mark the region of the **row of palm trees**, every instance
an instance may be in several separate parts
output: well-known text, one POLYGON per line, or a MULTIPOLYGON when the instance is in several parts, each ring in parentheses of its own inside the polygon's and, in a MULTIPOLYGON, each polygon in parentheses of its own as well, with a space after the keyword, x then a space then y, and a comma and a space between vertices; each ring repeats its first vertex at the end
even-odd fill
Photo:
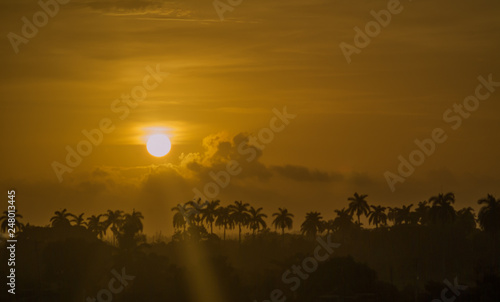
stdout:
MULTIPOLYGON (((336 218, 325 221, 319 212, 308 212, 300 228, 303 235, 312 236, 325 232, 334 232, 362 226, 361 217, 365 216, 370 224, 377 228, 387 226, 390 221, 393 226, 400 225, 434 225, 443 226, 457 223, 469 229, 475 229, 477 221, 481 228, 489 233, 500 234, 500 200, 489 194, 484 198, 478 200, 478 204, 482 206, 476 218, 474 210, 470 207, 455 211, 454 207, 455 197, 453 193, 439 194, 419 203, 414 210, 412 204, 399 207, 385 207, 378 205, 369 205, 366 199, 367 195, 355 193, 352 197, 348 197, 348 207, 340 210, 335 210, 336 218)), ((268 216, 263 212, 263 208, 255 208, 241 201, 237 201, 227 206, 222 206, 219 200, 202 203, 198 200, 174 207, 173 227, 177 230, 184 230, 190 226, 207 226, 213 235, 213 226, 223 229, 223 236, 225 240, 227 230, 238 229, 238 241, 241 242, 241 235, 244 228, 251 230, 253 234, 268 227, 266 221, 268 216)), ((84 214, 75 215, 64 209, 54 213, 50 220, 52 227, 63 227, 72 225, 85 227, 102 239, 108 230, 112 231, 114 241, 121 232, 143 232, 143 215, 135 210, 130 214, 117 210, 109 210, 105 213, 84 218, 84 214)), ((292 230, 294 222, 294 215, 285 208, 280 208, 273 215, 272 225, 284 235, 286 229, 292 230)), ((3 233, 8 229, 8 214, 5 210, 0 219, 0 228, 3 233)), ((21 229, 25 226, 17 220, 16 227, 21 229)), ((23 216, 16 213, 17 219, 23 216)))
MULTIPOLYGON (((241 233, 243 227, 247 227, 252 230, 253 234, 257 231, 268 228, 265 220, 268 216, 262 212, 263 208, 256 209, 248 204, 241 201, 237 201, 233 204, 226 207, 220 205, 220 201, 217 200, 201 204, 201 199, 196 202, 192 201, 182 205, 172 208, 175 213, 173 219, 173 225, 175 229, 182 229, 185 231, 187 226, 191 224, 198 226, 205 224, 209 227, 211 235, 213 232, 213 225, 223 229, 223 237, 226 238, 226 230, 231 229, 238 228, 239 242, 241 242, 241 233)), ((290 225, 285 227, 292 228, 292 220, 289 220, 290 225)), ((289 215, 294 216, 288 213, 289 215)))
MULTIPOLYGON (((105 236, 108 229, 112 230, 113 236, 113 244, 120 233, 127 232, 142 232, 143 228, 143 224, 142 221, 144 218, 142 214, 134 209, 131 214, 118 210, 109 210, 105 213, 84 218, 84 213, 77 215, 68 212, 67 209, 54 211, 54 215, 50 219, 50 226, 56 228, 62 228, 72 226, 76 226, 85 227, 101 239, 105 236)), ((1 231, 4 232, 8 229, 8 212, 4 211, 4 215, 0 217, 1 225, 1 231)), ((21 222, 16 220, 16 226, 18 230, 22 230, 26 226, 21 222)), ((22 218, 22 215, 16 213, 16 219, 22 218)))
MULTIPOLYGON (((352 197, 348 197, 348 207, 340 210, 335 210, 336 218, 325 221, 319 212, 308 212, 300 228, 302 234, 313 237, 325 231, 329 233, 344 229, 362 226, 361 219, 363 215, 368 219, 368 223, 376 228, 387 226, 390 221, 393 226, 400 225, 432 225, 443 226, 456 223, 470 230, 476 229, 477 221, 483 230, 493 233, 500 233, 500 200, 491 195, 479 200, 478 204, 482 206, 477 219, 474 210, 470 207, 455 211, 454 207, 455 197, 453 193, 440 194, 433 196, 427 201, 419 202, 417 207, 412 211, 413 204, 396 207, 386 207, 378 205, 369 205, 366 199, 367 195, 355 193, 352 197), (352 221, 356 216, 356 222, 352 221)), ((239 242, 241 242, 242 228, 249 228, 254 235, 259 230, 268 228, 265 219, 269 217, 262 212, 262 208, 255 208, 247 203, 237 201, 227 206, 222 206, 218 200, 203 203, 199 200, 194 201, 172 208, 175 213, 173 219, 173 225, 175 229, 185 231, 187 226, 207 226, 213 235, 213 225, 223 229, 224 240, 226 236, 226 230, 237 229, 239 242)), ((294 215, 285 208, 279 208, 277 212, 272 214, 273 219, 272 224, 275 229, 280 229, 284 237, 285 229, 292 230, 294 215)))
POLYGON ((130 213, 125 213, 120 210, 108 210, 105 214, 93 215, 87 218, 87 222, 84 223, 87 228, 88 229, 102 239, 105 234, 109 228, 113 234, 113 244, 116 238, 118 238, 119 234, 125 232, 130 232, 135 233, 143 231, 143 225, 142 221, 144 218, 141 212, 134 210, 130 213), (101 222, 101 217, 103 219, 101 222))

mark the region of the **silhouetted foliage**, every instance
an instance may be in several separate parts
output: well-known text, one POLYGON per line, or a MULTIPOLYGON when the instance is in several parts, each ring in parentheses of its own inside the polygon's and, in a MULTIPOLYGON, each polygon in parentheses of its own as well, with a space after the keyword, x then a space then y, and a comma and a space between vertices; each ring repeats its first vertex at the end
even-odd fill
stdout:
MULTIPOLYGON (((439 299, 450 283, 458 282, 467 286, 454 294, 455 301, 500 301, 500 276, 499 200, 490 195, 478 201, 481 207, 477 221, 474 210, 469 207, 456 211, 454 207, 455 196, 451 193, 439 194, 419 203, 415 209, 412 204, 393 207, 366 204, 366 195, 356 194, 348 200, 350 207, 331 211, 332 218, 327 220, 317 211, 308 212, 300 226, 300 234, 292 232, 294 215, 282 207, 272 214, 273 231, 267 227, 267 216, 262 208, 255 208, 241 201, 225 206, 218 201, 202 203, 200 199, 174 208, 173 226, 175 231, 170 242, 160 238, 150 242, 143 233, 143 215, 134 209, 130 214, 119 210, 110 210, 103 214, 87 216, 70 214, 66 209, 56 211, 50 219, 51 225, 46 227, 26 225, 18 234, 17 259, 18 297, 23 297, 22 301, 85 301, 107 288, 114 272, 125 270, 135 278, 117 294, 113 294, 113 301, 164 301, 199 302, 200 295, 216 301, 267 301, 276 289, 290 300, 309 302, 325 301, 431 301, 439 299), (322 247, 318 237, 325 242, 337 242, 341 245, 326 259, 307 271, 307 277, 301 278, 295 291, 283 278, 284 273, 319 255, 317 249, 322 247), (226 239, 226 232, 237 227, 238 240, 226 239), (362 228, 361 219, 363 215, 373 228, 362 228), (111 240, 105 236, 108 229, 112 230, 111 240)), ((0 262, 7 263, 7 253, 0 253, 0 262)), ((5 282, 0 287, 4 294, 7 288, 5 282)), ((453 298, 448 289, 446 298, 453 298)), ((7 213, 1 219, 3 227, 7 213)), ((8 244, 3 239, 2 250, 8 244)))

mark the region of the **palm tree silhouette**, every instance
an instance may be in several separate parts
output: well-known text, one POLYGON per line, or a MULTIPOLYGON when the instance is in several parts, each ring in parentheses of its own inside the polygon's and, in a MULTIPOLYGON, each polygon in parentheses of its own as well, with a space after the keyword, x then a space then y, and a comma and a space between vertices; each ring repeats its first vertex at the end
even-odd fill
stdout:
POLYGON ((63 227, 70 226, 70 222, 68 218, 73 216, 71 213, 67 212, 67 209, 63 209, 62 211, 55 211, 54 215, 50 220, 52 227, 63 227))
POLYGON ((233 229, 235 225, 234 221, 231 215, 231 209, 228 207, 222 207, 222 206, 217 209, 217 213, 215 223, 216 226, 224 228, 223 229, 223 238, 225 241, 226 237, 226 229, 233 229))
POLYGON ((199 226, 203 223, 203 221, 201 215, 204 206, 208 205, 208 202, 206 201, 202 203, 201 198, 197 198, 199 199, 195 201, 192 200, 187 202, 187 203, 190 207, 186 213, 188 214, 186 216, 188 224, 191 224, 191 222, 194 222, 194 225, 199 226))
POLYGON ((235 201, 235 204, 229 206, 232 219, 238 225, 239 233, 239 243, 241 243, 241 230, 242 226, 246 226, 248 224, 250 217, 250 213, 249 215, 248 208, 249 204, 248 203, 244 203, 241 201, 235 201))
POLYGON ((436 196, 432 196, 428 201, 433 204, 429 211, 429 217, 431 221, 435 224, 443 224, 450 223, 454 221, 456 217, 456 213, 452 205, 453 205, 455 201, 454 193, 450 192, 446 194, 441 193, 436 196))
POLYGON ((455 197, 453 193, 451 192, 445 194, 441 193, 440 193, 436 196, 432 196, 429 200, 433 205, 450 204, 451 202, 451 204, 455 202, 455 197))
POLYGON ((171 210, 176 212, 173 217, 173 225, 174 229, 180 228, 182 227, 184 232, 186 229, 186 218, 187 220, 186 214, 188 211, 187 204, 178 204, 177 206, 172 208, 171 210))
POLYGON ((394 224, 392 225, 396 225, 396 219, 398 208, 388 207, 388 212, 387 217, 389 222, 390 221, 394 224))
POLYGON ((120 225, 121 230, 122 229, 129 228, 128 231, 130 231, 133 233, 142 232, 143 230, 143 226, 142 219, 145 219, 144 218, 141 212, 135 211, 135 209, 132 210, 134 211, 130 214, 126 213, 123 217, 123 221, 120 225))
POLYGON ((413 221, 415 216, 413 215, 412 214, 411 209, 413 206, 413 204, 411 204, 407 206, 403 204, 402 208, 397 208, 399 207, 394 208, 394 225, 409 224, 413 221))
POLYGON ((253 208, 255 207, 250 207, 249 212, 250 216, 249 221, 249 225, 250 229, 252 229, 254 236, 256 230, 260 230, 261 226, 264 230, 267 226, 266 221, 265 223, 264 218, 267 218, 267 215, 261 212, 263 208, 261 207, 257 209, 253 208))
POLYGON ((343 209, 334 211, 337 215, 338 216, 333 220, 334 231, 342 230, 346 230, 350 228, 353 224, 352 218, 353 220, 353 218, 348 209, 343 208, 343 209))
POLYGON ((336 228, 334 219, 331 219, 327 221, 323 221, 323 229, 327 231, 327 235, 328 234, 335 232, 336 228))
POLYGON ((106 229, 110 227, 111 225, 111 230, 113 233, 113 245, 115 242, 115 237, 118 235, 120 226, 123 222, 123 211, 119 210, 111 211, 113 210, 109 210, 103 215, 107 218, 105 222, 106 224, 106 229))
POLYGON ((363 215, 367 215, 370 211, 369 205, 365 199, 368 195, 364 195, 364 194, 360 195, 356 192, 353 197, 349 197, 347 201, 350 201, 348 210, 351 215, 355 214, 358 218, 358 223, 360 226, 360 216, 363 215))
POLYGON ((293 214, 288 212, 289 211, 285 208, 279 208, 277 213, 273 213, 272 216, 275 217, 275 218, 272 223, 275 227, 275 229, 276 229, 280 228, 282 231, 282 235, 284 240, 285 231, 285 228, 289 228, 287 229, 290 230, 293 228, 293 220, 294 216, 293 214))
POLYGON ((95 234, 101 239, 105 233, 105 222, 101 222, 100 219, 102 215, 101 214, 99 215, 93 215, 87 218, 87 222, 86 225, 88 230, 95 234))
POLYGON ((83 217, 84 213, 79 214, 78 216, 71 214, 72 219, 69 221, 76 223, 73 225, 78 226, 83 226, 85 223, 85 219, 83 217))
POLYGON ((428 224, 429 220, 429 214, 430 206, 429 206, 427 201, 423 201, 418 203, 418 207, 415 210, 415 211, 418 221, 421 225, 425 225, 428 224))
POLYGON ((217 201, 212 201, 208 203, 206 207, 200 210, 201 212, 201 220, 206 222, 210 227, 210 233, 213 234, 213 224, 216 219, 217 214, 217 210, 220 204, 220 200, 215 200, 217 201))
POLYGON ((318 212, 307 212, 306 215, 305 221, 303 222, 301 226, 301 230, 302 234, 304 234, 309 237, 315 238, 317 234, 317 233, 321 233, 323 230, 323 226, 322 217, 320 213, 318 212))
POLYGON ((386 207, 371 205, 372 210, 369 214, 369 224, 375 224, 375 227, 378 228, 379 224, 387 225, 387 214, 385 213, 386 207))
POLYGON ((127 213, 121 217, 120 222, 117 226, 118 227, 118 231, 116 235, 120 248, 128 249, 133 248, 137 245, 137 241, 141 239, 141 237, 136 237, 136 234, 143 231, 143 225, 141 220, 144 219, 142 213, 138 212, 134 208, 131 214, 127 213))
MULTIPOLYGON (((9 217, 8 215, 9 213, 6 209, 0 217, 1 225, 0 229, 4 234, 9 228, 9 217)), ((24 224, 18 221, 18 218, 23 218, 23 216, 19 214, 16 213, 15 215, 16 221, 14 227, 14 228, 16 231, 21 230, 24 228, 24 224)))
POLYGON ((479 205, 484 205, 480 210, 478 216, 478 220, 480 225, 482 229, 491 234, 495 235, 500 233, 500 199, 495 199, 494 195, 488 194, 486 198, 483 198, 477 201, 479 205))
POLYGON ((462 209, 457 212, 457 218, 456 222, 458 226, 467 231, 472 231, 476 229, 476 218, 474 213, 474 209, 472 207, 468 207, 462 209))

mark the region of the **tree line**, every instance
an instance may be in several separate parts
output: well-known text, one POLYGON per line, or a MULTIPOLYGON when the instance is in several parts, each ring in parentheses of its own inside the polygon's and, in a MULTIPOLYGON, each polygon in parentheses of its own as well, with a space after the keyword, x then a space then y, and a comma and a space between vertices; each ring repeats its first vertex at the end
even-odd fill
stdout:
MULTIPOLYGON (((325 220, 320 212, 314 211, 307 212, 303 221, 300 226, 301 233, 307 237, 314 237, 325 232, 330 233, 362 227, 361 217, 366 217, 369 224, 377 228, 401 225, 415 225, 438 226, 454 225, 470 231, 476 229, 478 224, 481 229, 488 233, 495 234, 500 233, 500 200, 489 194, 484 198, 479 199, 477 203, 482 206, 478 214, 470 207, 464 208, 457 211, 454 207, 455 195, 450 192, 445 194, 441 193, 417 204, 402 205, 401 207, 387 207, 379 205, 370 205, 367 200, 368 195, 355 193, 347 199, 348 206, 334 212, 337 216, 333 219, 325 220)), ((237 201, 226 206, 221 205, 220 200, 205 201, 197 200, 181 204, 171 209, 174 213, 173 217, 174 237, 183 238, 196 232, 200 236, 214 235, 214 226, 222 230, 224 241, 228 230, 237 230, 239 243, 244 229, 250 230, 254 236, 258 231, 269 230, 266 220, 270 217, 264 213, 262 207, 256 208, 247 203, 237 201)), ((72 226, 84 227, 101 239, 111 230, 113 237, 113 242, 127 237, 133 237, 143 231, 143 216, 141 212, 133 210, 131 214, 118 210, 108 210, 105 214, 94 215, 84 218, 84 213, 76 215, 64 210, 55 211, 54 216, 50 218, 50 227, 62 228, 72 226)), ((293 229, 295 216, 285 208, 280 208, 272 214, 272 225, 275 230, 279 230, 284 238, 285 231, 293 229)), ((5 210, 0 219, 1 229, 4 233, 8 227, 8 214, 5 210)), ((17 220, 16 228, 21 231, 30 224, 25 225, 17 220)), ((20 214, 16 214, 17 219, 24 217, 20 214)))
MULTIPOLYGON (((447 226, 453 224, 469 231, 476 229, 478 223, 481 229, 489 233, 496 234, 500 233, 500 200, 489 194, 476 202, 482 206, 477 216, 471 207, 464 208, 457 211, 454 207, 455 195, 451 192, 430 197, 427 201, 419 202, 416 207, 412 204, 395 207, 386 207, 379 205, 370 205, 367 200, 368 195, 355 193, 347 199, 348 206, 334 212, 337 216, 333 219, 325 220, 320 212, 315 211, 307 212, 303 222, 300 226, 301 233, 308 237, 314 237, 325 232, 332 233, 339 231, 362 227, 361 217, 366 217, 369 224, 376 228, 403 225, 447 226)), ((267 229, 267 215, 262 212, 263 208, 255 208, 249 204, 241 201, 237 201, 224 207, 219 200, 208 201, 203 204, 199 201, 190 201, 182 205, 172 208, 175 213, 173 217, 173 227, 180 234, 192 230, 208 228, 212 235, 214 225, 223 230, 223 236, 225 240, 227 230, 238 229, 238 239, 241 243, 241 230, 245 228, 251 231, 254 236, 256 232, 267 229)), ((286 230, 292 230, 295 216, 285 208, 280 208, 272 214, 272 226, 284 235, 286 230)))

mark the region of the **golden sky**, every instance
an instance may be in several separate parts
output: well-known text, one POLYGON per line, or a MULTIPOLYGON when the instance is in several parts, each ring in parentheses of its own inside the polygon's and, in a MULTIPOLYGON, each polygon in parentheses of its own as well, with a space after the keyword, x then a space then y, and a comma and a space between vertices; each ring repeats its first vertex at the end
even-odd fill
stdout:
POLYGON ((5 0, 0 5, 3 42, 0 46, 2 100, 0 109, 2 144, 2 188, 17 188, 18 207, 26 220, 36 224, 47 224, 54 210, 65 208, 74 213, 96 214, 109 209, 138 210, 144 213, 146 232, 171 231, 171 207, 193 198, 193 188, 201 188, 211 180, 209 173, 224 170, 229 159, 240 163, 242 170, 216 198, 227 204, 239 199, 261 207, 269 214, 279 207, 287 207, 301 221, 306 211, 319 210, 325 218, 333 217, 333 210, 347 205, 346 198, 356 192, 367 194, 369 203, 387 205, 416 203, 440 192, 455 191, 458 207, 473 205, 488 193, 499 195, 500 145, 500 89, 491 92, 455 131, 443 118, 443 113, 476 92, 480 76, 500 83, 500 3, 495 0, 473 1, 400 1, 401 12, 392 15, 390 23, 348 62, 339 46, 343 42, 354 45, 355 27, 363 28, 375 18, 369 12, 386 9, 390 1, 304 0, 276 1, 246 0, 225 13, 222 22, 211 1, 106 0, 102 1, 73 0, 59 5, 59 11, 26 43, 19 44, 17 55, 9 38, 10 33, 22 36, 23 16, 30 20, 41 8, 37 1, 5 0), (417 148, 414 141, 428 139, 435 128, 442 128, 448 137, 404 183, 398 183, 392 193, 383 174, 387 171, 397 173, 400 155, 406 158, 417 148), (51 164, 56 161, 64 164, 67 146, 74 147, 85 138, 81 131, 95 129, 103 118, 111 119, 115 130, 103 136, 103 142, 59 182, 51 164), (275 110, 284 109, 297 116, 251 161, 237 149, 239 144, 269 125, 275 110), (143 83, 148 67, 168 73, 122 121, 110 105, 143 83), (167 156, 158 159, 147 154, 144 137, 154 131, 163 131, 170 136, 173 148, 167 156))

